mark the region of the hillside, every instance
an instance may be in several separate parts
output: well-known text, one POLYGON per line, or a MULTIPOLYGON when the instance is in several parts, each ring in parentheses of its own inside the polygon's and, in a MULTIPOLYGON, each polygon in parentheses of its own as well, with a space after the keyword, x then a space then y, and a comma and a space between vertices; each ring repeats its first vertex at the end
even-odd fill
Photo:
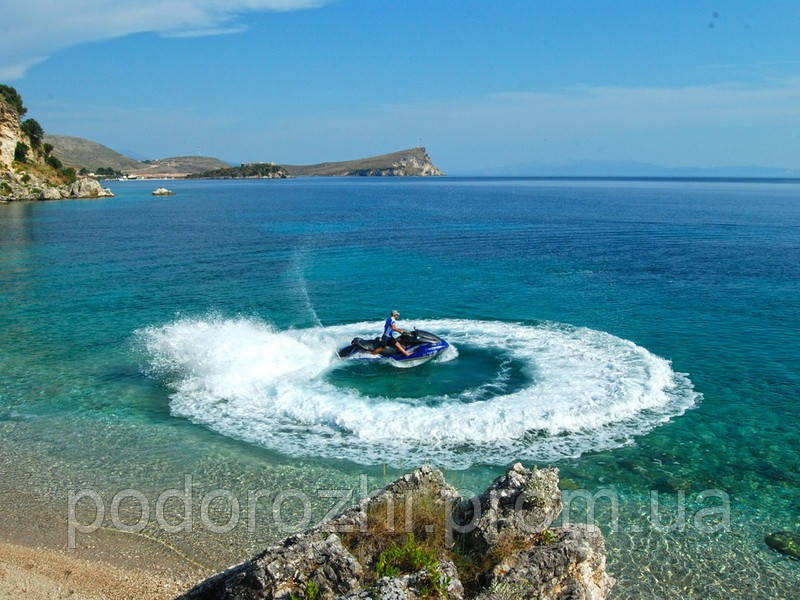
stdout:
POLYGON ((283 165, 291 176, 439 176, 443 174, 432 162, 425 148, 418 147, 391 153, 372 157, 340 162, 328 162, 310 165, 283 165))
POLYGON ((129 173, 141 177, 147 177, 168 176, 172 177, 203 173, 211 170, 228 168, 230 165, 216 158, 200 156, 180 156, 147 161, 143 161, 140 167, 129 171, 129 173))
POLYGON ((106 146, 84 138, 60 135, 45 135, 45 141, 53 145, 53 152, 63 163, 95 172, 102 168, 111 169, 119 172, 145 178, 172 177, 181 177, 214 169, 227 168, 229 164, 215 158, 200 156, 179 156, 146 161, 139 161, 124 155, 106 146))
POLYGON ((48 134, 44 136, 45 141, 53 145, 53 154, 66 164, 94 171, 102 167, 108 168, 126 173, 144 167, 142 163, 119 153, 103 145, 84 138, 69 136, 48 134))

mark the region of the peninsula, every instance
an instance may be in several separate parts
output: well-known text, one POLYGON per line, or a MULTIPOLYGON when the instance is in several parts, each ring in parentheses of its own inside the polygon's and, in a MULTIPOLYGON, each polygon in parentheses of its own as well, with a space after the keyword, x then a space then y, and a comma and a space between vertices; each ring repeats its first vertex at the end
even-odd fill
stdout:
POLYGON ((371 157, 339 162, 327 162, 309 165, 283 165, 290 175, 296 176, 440 176, 445 175, 433 163, 424 147, 417 147, 392 153, 371 157))
POLYGON ((216 179, 247 178, 276 178, 318 176, 440 176, 445 175, 433 162, 424 147, 411 148, 381 155, 351 160, 303 165, 289 165, 266 161, 247 163, 235 166, 213 157, 199 156, 181 156, 150 160, 138 161, 99 143, 84 138, 60 135, 46 135, 44 140, 53 146, 53 154, 65 164, 102 176, 141 179, 211 178, 216 179))

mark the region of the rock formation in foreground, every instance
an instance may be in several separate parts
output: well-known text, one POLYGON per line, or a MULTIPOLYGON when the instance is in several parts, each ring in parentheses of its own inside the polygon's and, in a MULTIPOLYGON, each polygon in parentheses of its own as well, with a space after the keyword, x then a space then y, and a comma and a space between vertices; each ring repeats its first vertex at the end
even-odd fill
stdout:
POLYGON ((44 133, 40 125, 34 119, 20 120, 26 111, 16 90, 8 86, 0 86, 0 201, 23 200, 45 200, 71 198, 91 198, 113 196, 111 191, 101 186, 94 178, 78 178, 74 168, 65 165, 52 153, 54 147, 43 139, 44 133))
POLYGON ((285 539, 243 563, 206 580, 179 597, 183 600, 260 599, 414 600, 424 598, 476 599, 480 600, 533 598, 599 600, 607 597, 614 580, 605 571, 606 561, 603 536, 595 526, 577 525, 549 528, 562 510, 557 469, 529 470, 517 463, 480 495, 466 501, 445 481, 441 472, 426 466, 406 475, 337 517, 310 530, 285 539))
POLYGON ((341 162, 329 162, 310 165, 284 165, 290 176, 439 176, 445 175, 433 163, 424 146, 411 149, 367 158, 341 162))

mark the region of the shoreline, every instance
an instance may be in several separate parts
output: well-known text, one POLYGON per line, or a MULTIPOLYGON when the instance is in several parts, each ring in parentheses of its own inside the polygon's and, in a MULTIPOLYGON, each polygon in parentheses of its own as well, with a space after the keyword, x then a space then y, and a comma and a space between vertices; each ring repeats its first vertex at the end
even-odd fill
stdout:
POLYGON ((67 552, 41 546, 32 547, 0 541, 0 598, 64 598, 93 600, 110 598, 131 599, 145 598, 160 599, 174 598, 193 581, 178 574, 151 569, 117 566, 104 561, 80 558, 67 552))
POLYGON ((214 570, 200 565, 163 543, 145 536, 104 528, 88 536, 81 536, 76 548, 68 549, 65 544, 66 518, 56 510, 52 503, 32 495, 8 490, 2 504, 8 508, 0 517, 0 598, 94 599, 172 599, 214 570))

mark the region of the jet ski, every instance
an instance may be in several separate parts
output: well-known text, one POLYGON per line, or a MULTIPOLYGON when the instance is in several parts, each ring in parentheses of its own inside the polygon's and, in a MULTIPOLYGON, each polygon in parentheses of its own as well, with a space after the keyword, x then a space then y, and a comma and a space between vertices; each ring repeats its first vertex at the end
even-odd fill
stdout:
POLYGON ((381 338, 367 339, 357 337, 353 339, 349 345, 339 350, 337 355, 341 358, 348 358, 366 360, 386 360, 396 362, 396 366, 416 366, 432 359, 440 354, 449 346, 448 342, 429 332, 415 329, 411 332, 402 333, 397 339, 400 343, 410 354, 406 357, 394 346, 387 346, 378 354, 372 354, 373 350, 381 346, 381 338))

